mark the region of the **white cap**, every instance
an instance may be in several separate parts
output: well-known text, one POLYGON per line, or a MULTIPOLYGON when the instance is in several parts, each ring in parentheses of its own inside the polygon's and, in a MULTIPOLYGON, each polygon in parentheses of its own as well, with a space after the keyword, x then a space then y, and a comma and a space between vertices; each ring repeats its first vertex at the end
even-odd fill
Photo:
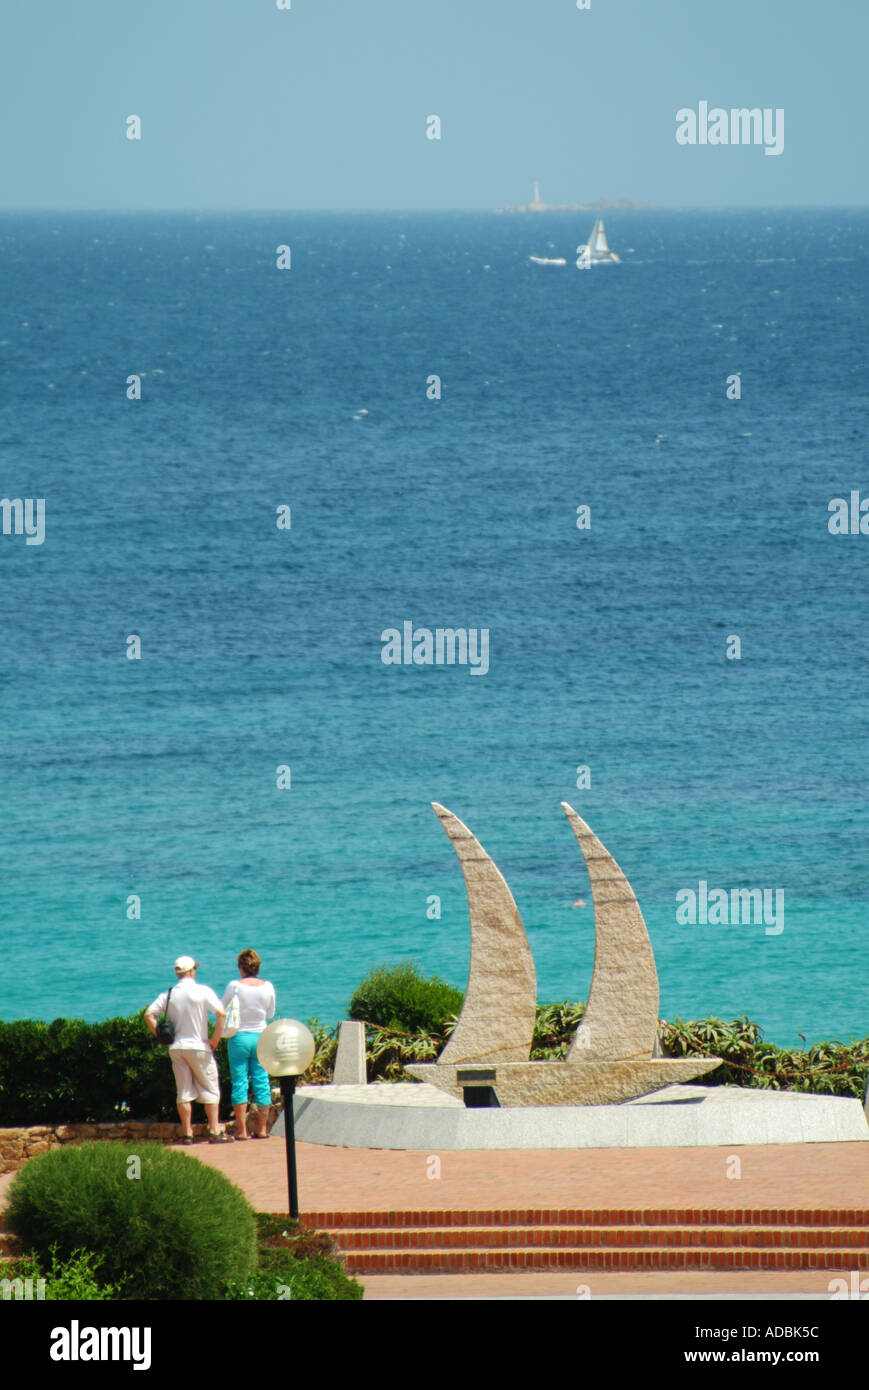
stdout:
POLYGON ((178 957, 174 963, 174 970, 179 973, 185 973, 197 968, 199 963, 190 956, 185 955, 178 957))

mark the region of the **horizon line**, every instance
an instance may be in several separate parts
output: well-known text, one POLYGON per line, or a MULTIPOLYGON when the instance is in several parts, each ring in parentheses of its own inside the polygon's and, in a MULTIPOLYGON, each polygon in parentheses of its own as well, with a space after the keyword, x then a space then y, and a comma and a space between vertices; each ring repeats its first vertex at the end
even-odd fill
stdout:
MULTIPOLYGON (((162 215, 175 214, 195 216, 228 215, 406 216, 471 215, 503 216, 515 212, 515 208, 471 207, 385 207, 369 208, 310 207, 300 208, 268 206, 242 208, 225 206, 199 207, 167 206, 163 207, 79 206, 0 206, 0 215, 70 214, 119 215, 162 215)), ((863 211, 869 209, 869 200, 861 203, 792 203, 660 204, 646 206, 572 209, 551 208, 551 213, 574 217, 598 212, 613 216, 623 213, 694 212, 766 212, 833 210, 863 211)), ((550 213, 535 212, 530 215, 534 222, 550 213)))

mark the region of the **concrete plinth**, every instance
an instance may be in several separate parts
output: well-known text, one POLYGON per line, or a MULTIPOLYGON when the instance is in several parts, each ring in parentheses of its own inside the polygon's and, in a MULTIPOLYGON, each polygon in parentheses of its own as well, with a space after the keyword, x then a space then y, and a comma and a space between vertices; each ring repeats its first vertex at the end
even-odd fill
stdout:
MULTIPOLYGON (((562 1106, 467 1109, 453 1097, 426 1085, 394 1085, 303 1087, 295 1094, 295 1123, 297 1139, 311 1143, 358 1148, 440 1151, 465 1150, 720 1146, 869 1140, 869 1129, 860 1100, 789 1092, 771 1092, 732 1087, 677 1086, 619 1105, 562 1106)), ((272 1132, 283 1133, 282 1116, 272 1132)))
POLYGON ((365 1023, 356 1021, 343 1021, 340 1027, 338 1045, 334 1068, 334 1085, 366 1085, 367 1079, 365 1023))

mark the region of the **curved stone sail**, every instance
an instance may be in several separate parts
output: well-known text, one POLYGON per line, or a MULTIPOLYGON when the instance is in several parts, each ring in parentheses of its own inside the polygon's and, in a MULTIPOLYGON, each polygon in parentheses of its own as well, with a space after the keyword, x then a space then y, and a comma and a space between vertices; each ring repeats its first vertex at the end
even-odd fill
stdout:
POLYGON ((480 1062, 528 1061, 533 1033, 537 990, 533 957, 515 901, 500 871, 464 823, 437 802, 432 804, 460 862, 466 885, 471 925, 471 954, 468 984, 459 1021, 438 1061, 439 1066, 469 1061, 480 1062))
POLYGON ((587 866, 593 894, 596 939, 593 975, 585 1014, 567 1057, 568 1063, 604 1059, 652 1058, 656 1040, 659 999, 658 981, 652 947, 640 908, 624 872, 571 805, 563 802, 561 806, 570 823, 587 866))

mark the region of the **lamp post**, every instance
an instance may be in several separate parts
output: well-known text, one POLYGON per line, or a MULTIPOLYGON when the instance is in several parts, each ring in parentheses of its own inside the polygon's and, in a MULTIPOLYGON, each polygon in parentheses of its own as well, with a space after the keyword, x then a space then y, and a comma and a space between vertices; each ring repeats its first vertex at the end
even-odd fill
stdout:
POLYGON ((257 1045, 257 1057, 270 1077, 279 1077, 284 1104, 285 1141, 289 1199, 289 1214, 292 1220, 299 1220, 298 1186, 296 1164, 294 1122, 294 1097, 296 1078, 308 1068, 315 1054, 316 1046, 313 1036, 305 1025, 293 1019, 279 1019, 271 1022, 260 1035, 257 1045))

